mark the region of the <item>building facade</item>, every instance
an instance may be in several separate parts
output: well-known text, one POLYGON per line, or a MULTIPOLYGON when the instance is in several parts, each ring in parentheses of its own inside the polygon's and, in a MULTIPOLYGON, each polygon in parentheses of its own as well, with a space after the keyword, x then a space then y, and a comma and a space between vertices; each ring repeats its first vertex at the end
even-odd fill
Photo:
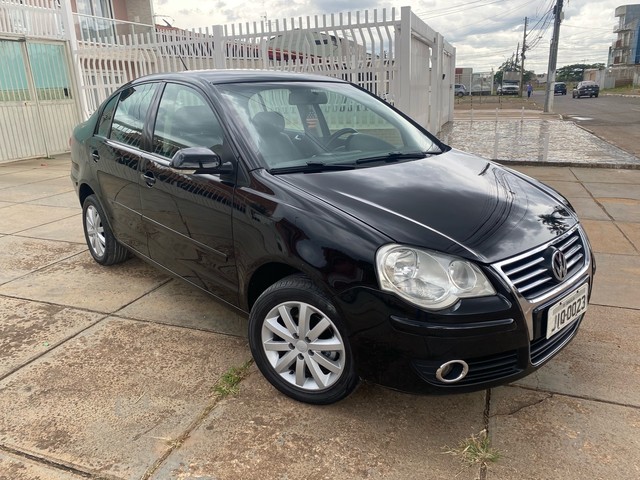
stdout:
POLYGON ((617 34, 617 38, 609 49, 609 59, 608 64, 612 66, 627 66, 640 64, 640 4, 618 6, 615 11, 615 17, 619 18, 614 27, 613 31, 617 34))

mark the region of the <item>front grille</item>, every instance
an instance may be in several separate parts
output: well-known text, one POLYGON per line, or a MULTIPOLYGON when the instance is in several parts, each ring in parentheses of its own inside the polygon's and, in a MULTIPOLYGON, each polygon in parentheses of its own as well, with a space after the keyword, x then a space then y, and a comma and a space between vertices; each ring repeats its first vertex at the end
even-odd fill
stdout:
POLYGON ((543 337, 533 341, 530 346, 530 351, 531 363, 536 366, 546 360, 560 349, 576 332, 581 320, 581 318, 571 324, 556 335, 549 339, 543 336, 543 337))
POLYGON ((506 378, 521 372, 522 370, 518 365, 518 356, 516 350, 499 354, 470 360, 466 360, 469 367, 468 374, 460 381, 453 384, 446 384, 439 382, 436 378, 436 372, 439 367, 444 361, 437 362, 414 360, 413 365, 419 375, 427 382, 442 387, 451 387, 472 385, 506 378))
MULTIPOLYGON (((501 266, 503 272, 517 290, 521 294, 528 300, 536 298, 548 292, 558 285, 558 281, 554 277, 551 271, 546 249, 542 249, 515 261, 506 263, 501 266)), ((585 263, 586 256, 585 247, 580 231, 577 227, 570 235, 550 245, 564 252, 567 262, 567 274, 565 281, 572 277, 581 270, 585 263)))

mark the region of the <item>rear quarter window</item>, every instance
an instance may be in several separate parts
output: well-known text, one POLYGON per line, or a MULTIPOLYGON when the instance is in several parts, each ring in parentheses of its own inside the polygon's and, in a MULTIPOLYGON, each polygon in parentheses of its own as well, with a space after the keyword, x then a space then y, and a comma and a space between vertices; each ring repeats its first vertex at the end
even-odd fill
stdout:
POLYGON ((149 84, 136 85, 124 90, 120 95, 120 100, 116 108, 112 124, 110 138, 137 148, 141 148, 143 127, 151 103, 157 87, 157 83, 147 83, 149 84))
POLYGON ((102 112, 98 121, 97 135, 104 137, 108 137, 110 133, 111 127, 112 122, 115 109, 119 96, 120 95, 116 95, 107 103, 102 112))

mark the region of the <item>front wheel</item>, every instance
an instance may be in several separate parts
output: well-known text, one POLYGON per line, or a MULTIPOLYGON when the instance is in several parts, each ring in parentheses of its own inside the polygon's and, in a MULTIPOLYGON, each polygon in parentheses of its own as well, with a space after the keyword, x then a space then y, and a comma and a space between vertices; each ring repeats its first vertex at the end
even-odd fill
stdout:
POLYGON ((343 323, 335 307, 323 292, 307 277, 295 275, 280 280, 263 292, 252 308, 249 321, 249 341, 254 360, 264 376, 273 386, 286 395, 298 401, 314 404, 330 404, 345 398, 355 389, 359 381, 355 368, 351 350, 343 323))
POLYGON ((128 251, 115 238, 107 221, 103 210, 95 195, 90 195, 83 201, 83 227, 86 241, 92 256, 97 263, 107 266, 122 262, 128 258, 128 251))

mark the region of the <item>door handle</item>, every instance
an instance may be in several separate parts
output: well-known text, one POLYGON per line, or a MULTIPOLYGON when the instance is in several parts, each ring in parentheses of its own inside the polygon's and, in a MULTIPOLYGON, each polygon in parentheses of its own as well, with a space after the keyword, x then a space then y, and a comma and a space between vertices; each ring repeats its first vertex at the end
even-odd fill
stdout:
POLYGON ((156 183, 156 179, 153 173, 151 172, 146 172, 143 176, 144 179, 147 186, 151 187, 156 183))
POLYGON ((92 157, 95 162, 97 162, 100 158, 100 156, 97 150, 93 150, 91 154, 92 157))

